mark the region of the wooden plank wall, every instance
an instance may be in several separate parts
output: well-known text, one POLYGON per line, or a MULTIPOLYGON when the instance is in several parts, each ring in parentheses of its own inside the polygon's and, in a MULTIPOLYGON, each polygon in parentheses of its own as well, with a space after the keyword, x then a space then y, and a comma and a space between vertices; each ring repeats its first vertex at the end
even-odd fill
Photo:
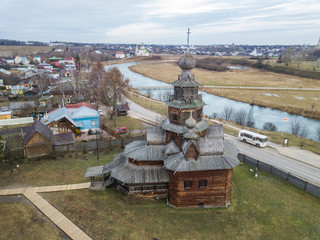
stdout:
POLYGON ((169 192, 168 199, 170 204, 176 207, 188 207, 197 206, 202 203, 204 206, 219 207, 224 207, 228 205, 231 197, 232 177, 233 169, 228 169, 226 170, 197 171, 191 172, 176 172, 174 175, 172 171, 169 171, 169 192), (191 188, 187 189, 184 188, 184 181, 189 180, 193 182, 191 188), (199 180, 207 180, 207 186, 204 188, 199 187, 199 180))

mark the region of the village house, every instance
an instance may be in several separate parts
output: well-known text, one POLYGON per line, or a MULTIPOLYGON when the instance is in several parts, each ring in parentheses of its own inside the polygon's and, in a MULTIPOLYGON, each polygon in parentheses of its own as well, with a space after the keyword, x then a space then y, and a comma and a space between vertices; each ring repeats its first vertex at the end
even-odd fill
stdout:
POLYGON ((41 57, 38 55, 37 55, 33 57, 33 62, 36 64, 40 64, 41 62, 41 57))
POLYGON ((51 129, 36 119, 33 124, 26 132, 23 142, 25 157, 28 158, 40 157, 52 154, 53 153, 53 149, 54 139, 51 129))
POLYGON ((47 126, 52 130, 54 134, 72 132, 76 135, 80 135, 80 129, 81 125, 75 122, 72 117, 71 114, 66 107, 62 107, 54 110, 46 114, 45 115, 41 120, 41 122, 47 126))
POLYGON ((72 104, 65 107, 59 108, 52 111, 45 115, 41 120, 44 124, 50 127, 55 134, 59 133, 72 132, 77 136, 81 134, 81 131, 85 131, 92 130, 100 128, 100 122, 99 115, 97 111, 91 104, 85 103, 79 103, 77 104, 72 104))
POLYGON ((16 56, 14 60, 15 64, 20 64, 20 63, 24 65, 30 64, 29 63, 29 62, 27 58, 22 56, 18 56, 20 55, 16 56))
POLYGON ((7 119, 11 119, 12 117, 12 111, 8 110, 10 111, 0 111, 0 120, 7 119))
POLYGON ((125 56, 124 52, 120 51, 117 51, 115 55, 116 58, 120 59, 125 58, 125 56))
POLYGON ((41 122, 37 120, 35 120, 31 127, 27 129, 26 133, 24 137, 24 144, 23 142, 25 157, 28 158, 33 158, 51 155, 55 153, 54 152, 55 146, 64 146, 74 144, 75 140, 72 132, 67 132, 54 134, 54 132, 47 126, 41 122))
POLYGON ((36 107, 34 102, 32 101, 26 101, 22 102, 11 102, 10 105, 10 110, 11 110, 13 115, 26 116, 30 116, 31 113, 35 111, 35 107, 36 107))
POLYGON ((117 104, 117 115, 120 116, 125 116, 127 115, 129 110, 130 110, 128 103, 123 103, 125 104, 117 104))
POLYGON ((221 124, 208 125, 203 116, 203 108, 205 104, 202 100, 202 95, 198 93, 199 84, 195 80, 192 70, 196 65, 196 61, 188 51, 177 62, 182 71, 177 81, 173 82, 174 92, 167 103, 168 107, 168 118, 162 121, 160 126, 151 127, 147 129, 146 140, 135 141, 125 146, 124 151, 116 156, 113 161, 102 166, 88 168, 85 175, 93 180, 98 177, 103 179, 101 187, 105 187, 116 181, 117 189, 127 194, 136 194, 142 196, 158 196, 167 198, 168 205, 179 208, 190 207, 225 207, 230 206, 233 170, 239 163, 237 156, 238 150, 231 141, 224 140, 223 128, 221 124))

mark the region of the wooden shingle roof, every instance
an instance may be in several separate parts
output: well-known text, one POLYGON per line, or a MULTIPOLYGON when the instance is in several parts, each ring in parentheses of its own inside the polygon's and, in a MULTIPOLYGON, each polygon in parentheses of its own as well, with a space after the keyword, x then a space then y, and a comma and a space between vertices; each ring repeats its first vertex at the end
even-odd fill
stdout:
POLYGON ((39 121, 37 120, 35 120, 33 124, 33 125, 28 128, 24 137, 23 145, 26 145, 28 142, 36 132, 37 132, 50 141, 53 141, 53 134, 50 128, 45 125, 39 121))
POLYGON ((159 126, 154 126, 156 127, 148 127, 147 129, 147 133, 146 137, 148 145, 149 144, 164 144, 165 142, 166 133, 165 133, 164 129, 159 126))

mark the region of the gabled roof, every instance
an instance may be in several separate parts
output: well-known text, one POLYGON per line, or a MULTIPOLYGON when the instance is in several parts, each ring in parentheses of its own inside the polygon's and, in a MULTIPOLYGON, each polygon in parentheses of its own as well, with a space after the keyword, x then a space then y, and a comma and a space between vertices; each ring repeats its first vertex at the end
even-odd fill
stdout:
POLYGON ((66 108, 70 109, 73 108, 79 108, 83 106, 85 106, 92 109, 96 110, 96 107, 93 105, 89 103, 83 102, 79 102, 81 103, 72 104, 68 104, 67 103, 66 108))
POLYGON ((168 131, 173 132, 180 134, 183 134, 188 132, 188 131, 187 127, 183 126, 181 126, 174 124, 170 123, 169 119, 164 119, 161 123, 163 129, 168 131))
POLYGON ((148 145, 147 146, 146 141, 142 140, 143 141, 136 141, 140 143, 133 142, 127 145, 124 150, 123 155, 134 160, 143 161, 157 161, 164 160, 164 153, 165 145, 148 145))
POLYGON ((172 141, 166 145, 165 150, 165 155, 169 155, 179 153, 180 151, 180 150, 177 146, 174 141, 172 141))
POLYGON ((10 110, 16 110, 28 108, 34 108, 35 106, 34 102, 32 101, 29 101, 25 102, 11 102, 10 105, 10 110))
POLYGON ((156 127, 148 127, 147 130, 147 134, 146 136, 148 144, 164 144, 165 142, 166 134, 164 130, 164 129, 159 126, 154 126, 156 127))
POLYGON ((222 124, 213 124, 215 125, 210 125, 207 129, 206 133, 206 137, 214 138, 216 137, 221 138, 221 137, 223 138, 224 137, 224 133, 222 124))
POLYGON ((37 132, 49 140, 53 141, 53 134, 50 128, 45 125, 39 121, 37 120, 35 120, 33 124, 33 125, 28 128, 24 137, 23 145, 26 145, 33 135, 37 132))
POLYGON ((161 166, 139 166, 132 164, 128 162, 120 168, 117 169, 111 172, 111 177, 112 177, 123 183, 132 184, 154 183, 166 183, 169 181, 168 172, 161 166))
POLYGON ((65 133, 55 134, 54 137, 54 143, 56 146, 63 145, 72 144, 76 141, 75 140, 73 136, 73 133, 71 132, 67 132, 69 133, 65 133))
POLYGON ((47 118, 44 117, 41 119, 41 123, 42 122, 46 125, 50 124, 51 122, 58 121, 61 119, 65 118, 76 127, 80 127, 80 125, 74 121, 72 116, 70 112, 69 112, 67 108, 63 107, 61 108, 59 108, 48 113, 47 118))
POLYGON ((124 103, 126 104, 118 104, 117 107, 117 111, 129 111, 130 109, 128 105, 128 103, 124 103))
POLYGON ((83 106, 79 108, 71 108, 67 110, 70 112, 73 119, 77 119, 91 117, 98 117, 100 116, 98 112, 95 110, 91 108, 84 106, 83 106))
POLYGON ((198 139, 194 141, 196 147, 198 151, 200 156, 212 155, 223 154, 224 149, 223 138, 212 138, 205 137, 201 138, 198 138, 198 139))
POLYGON ((224 148, 226 152, 222 155, 218 155, 200 156, 196 159, 186 159, 184 153, 191 144, 191 141, 184 144, 183 151, 177 154, 171 156, 167 158, 164 162, 164 167, 169 170, 176 172, 184 172, 193 171, 210 170, 231 169, 239 164, 239 160, 237 159, 237 155, 238 151, 236 147, 233 143, 229 141, 225 141, 224 148))

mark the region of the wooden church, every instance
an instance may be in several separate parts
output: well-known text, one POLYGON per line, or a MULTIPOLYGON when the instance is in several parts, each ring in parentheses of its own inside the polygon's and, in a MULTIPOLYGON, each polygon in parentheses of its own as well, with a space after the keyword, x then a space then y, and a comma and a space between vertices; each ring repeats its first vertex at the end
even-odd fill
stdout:
POLYGON ((239 164, 237 157, 237 149, 230 141, 224 140, 223 126, 219 124, 209 125, 203 118, 203 108, 205 104, 202 100, 202 96, 198 91, 199 84, 195 80, 192 70, 196 66, 196 61, 188 51, 177 62, 182 71, 177 81, 173 82, 174 92, 167 103, 168 107, 168 118, 162 121, 161 126, 152 127, 147 129, 146 140, 136 141, 126 145, 124 151, 116 156, 114 161, 105 165, 87 169, 86 177, 102 176, 106 184, 116 181, 118 190, 128 194, 150 195, 166 197, 169 205, 179 208, 188 207, 226 207, 230 204, 233 168, 239 164))

